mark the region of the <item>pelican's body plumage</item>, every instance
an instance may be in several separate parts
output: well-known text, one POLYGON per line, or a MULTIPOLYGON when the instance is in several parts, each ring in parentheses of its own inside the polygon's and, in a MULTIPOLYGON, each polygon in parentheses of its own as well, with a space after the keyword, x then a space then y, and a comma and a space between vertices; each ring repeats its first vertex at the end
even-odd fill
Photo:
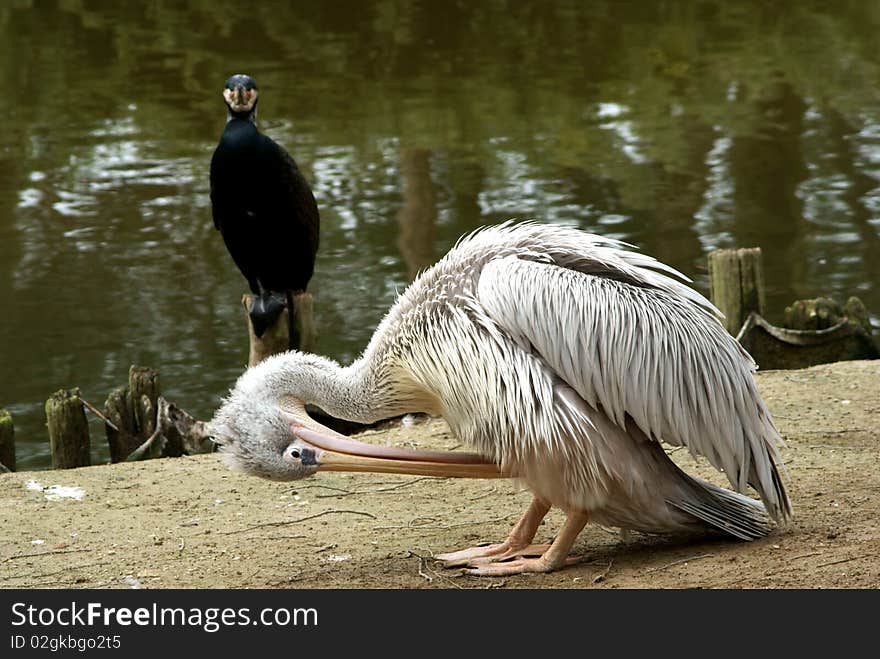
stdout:
POLYGON ((232 466, 273 478, 300 477, 316 470, 269 457, 290 445, 290 418, 275 410, 286 397, 320 406, 331 415, 366 423, 418 410, 442 416, 459 438, 506 473, 519 479, 535 494, 535 501, 506 543, 492 551, 470 550, 453 555, 450 562, 464 561, 486 575, 560 568, 569 548, 586 521, 648 532, 668 532, 715 527, 745 540, 765 535, 771 528, 767 515, 782 523, 791 515, 791 506, 778 471, 780 437, 753 380, 754 362, 718 321, 718 311, 669 267, 618 242, 566 227, 520 222, 482 229, 461 240, 443 259, 420 275, 392 306, 361 357, 346 368, 317 356, 294 352, 276 356, 244 373, 214 419, 214 430, 232 466), (753 486, 763 503, 684 474, 667 455, 662 443, 686 447, 724 472, 737 493, 753 486), (551 505, 569 515, 554 555, 486 565, 479 562, 518 557, 551 505))

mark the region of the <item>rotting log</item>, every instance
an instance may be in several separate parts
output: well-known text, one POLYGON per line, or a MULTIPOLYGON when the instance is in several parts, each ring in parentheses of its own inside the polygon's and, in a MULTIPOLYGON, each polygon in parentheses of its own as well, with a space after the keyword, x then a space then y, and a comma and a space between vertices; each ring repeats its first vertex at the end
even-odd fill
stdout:
POLYGON ((714 304, 725 316, 723 322, 725 329, 732 335, 736 337, 750 313, 762 314, 764 306, 764 291, 763 272, 760 247, 717 250, 709 254, 708 262, 709 270, 710 295, 714 304))
POLYGON ((114 389, 109 395, 105 404, 104 414, 119 430, 105 423, 105 430, 112 462, 122 462, 152 435, 156 426, 156 412, 160 391, 158 371, 152 368, 132 365, 129 370, 129 386, 114 389))
POLYGON ((7 471, 15 471, 16 467, 16 462, 14 438, 14 427, 12 415, 5 409, 0 409, 0 472, 7 471))
POLYGON ((90 442, 88 425, 85 414, 85 409, 80 398, 80 392, 78 388, 67 390, 58 390, 46 401, 45 410, 50 442, 52 465, 54 469, 65 469, 90 465, 90 442))
POLYGON ((211 440, 206 423, 193 417, 173 403, 169 403, 160 398, 159 411, 157 415, 157 429, 161 431, 169 441, 164 455, 171 457, 211 452, 215 450, 215 444, 211 440))
POLYGON ((167 402, 161 395, 158 399, 155 429, 149 438, 127 456, 126 461, 135 461, 160 457, 175 457, 212 452, 216 449, 207 429, 207 424, 196 419, 172 403, 167 402))
POLYGON ((880 358, 880 353, 870 333, 858 324, 845 319, 830 327, 818 330, 796 330, 773 326, 758 314, 750 314, 737 339, 752 356, 762 370, 779 369, 798 369, 820 364, 851 360, 880 358))
POLYGON ((313 299, 310 293, 304 292, 292 296, 293 312, 293 326, 292 330, 288 305, 272 325, 267 328, 261 337, 256 336, 248 311, 251 306, 253 298, 252 294, 245 294, 242 298, 248 330, 249 342, 249 353, 248 366, 254 366, 270 356, 292 348, 308 352, 313 350, 315 337, 313 317, 313 299))
POLYGON ((859 299, 852 296, 843 307, 829 298, 796 301, 785 310, 785 327, 775 327, 762 316, 764 305, 764 287, 760 248, 743 249, 717 250, 709 255, 710 294, 714 304, 725 315, 724 326, 751 355, 762 369, 788 369, 803 368, 817 364, 854 359, 872 359, 880 357, 877 347, 872 338, 869 314, 859 299))
POLYGON ((880 358, 880 353, 872 335, 869 315, 863 303, 856 297, 850 297, 844 306, 831 298, 821 297, 815 299, 799 300, 786 307, 783 327, 773 326, 758 314, 751 314, 736 337, 764 369, 784 369, 803 368, 818 364, 850 360, 880 358))
POLYGON ((870 316, 864 305, 858 297, 851 296, 843 306, 832 298, 820 297, 812 299, 798 300, 785 308, 783 327, 795 330, 820 330, 830 328, 845 320, 858 325, 865 329, 867 333, 871 334, 870 316))
POLYGON ((109 448, 111 462, 115 463, 125 460, 128 454, 139 446, 134 430, 135 424, 133 416, 133 412, 128 404, 127 387, 117 387, 109 394, 104 407, 104 414, 117 428, 105 423, 105 431, 109 448))
POLYGON ((136 434, 143 438, 147 437, 153 432, 155 425, 155 414, 159 393, 159 374, 157 370, 149 367, 132 365, 129 370, 129 399, 134 418, 136 434))

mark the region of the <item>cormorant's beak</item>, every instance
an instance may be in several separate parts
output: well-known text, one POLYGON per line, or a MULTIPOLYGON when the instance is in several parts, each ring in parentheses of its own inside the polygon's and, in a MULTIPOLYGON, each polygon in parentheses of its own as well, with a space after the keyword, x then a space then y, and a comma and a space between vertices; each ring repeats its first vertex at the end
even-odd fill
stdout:
POLYGON ((256 100, 256 89, 248 90, 244 85, 237 85, 233 88, 225 87, 223 93, 224 98, 227 104, 233 112, 244 112, 252 109, 256 100))
POLYGON ((442 477, 473 478, 505 478, 511 475, 502 472, 496 464, 477 454, 453 451, 423 451, 376 445, 355 441, 320 424, 309 417, 301 403, 293 399, 287 399, 282 406, 282 411, 290 421, 293 434, 303 443, 314 449, 314 458, 318 471, 339 471, 406 474, 442 477))

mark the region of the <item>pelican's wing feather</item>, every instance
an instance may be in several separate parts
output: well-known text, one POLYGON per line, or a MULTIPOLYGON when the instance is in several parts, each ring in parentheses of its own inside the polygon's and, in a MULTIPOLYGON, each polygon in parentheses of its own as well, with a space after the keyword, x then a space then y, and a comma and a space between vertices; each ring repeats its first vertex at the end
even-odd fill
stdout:
POLYGON ((557 230, 552 241, 534 243, 517 254, 500 255, 483 266, 477 288, 478 304, 512 339, 539 356, 593 408, 600 410, 623 429, 628 415, 648 437, 683 446, 725 472, 732 485, 743 493, 749 483, 759 491, 770 513, 777 519, 788 517, 791 508, 777 471, 779 435, 757 390, 752 373, 755 366, 748 355, 717 321, 715 308, 698 293, 670 276, 678 273, 651 258, 621 249, 619 244, 599 244, 597 237, 573 231, 561 237, 557 230))

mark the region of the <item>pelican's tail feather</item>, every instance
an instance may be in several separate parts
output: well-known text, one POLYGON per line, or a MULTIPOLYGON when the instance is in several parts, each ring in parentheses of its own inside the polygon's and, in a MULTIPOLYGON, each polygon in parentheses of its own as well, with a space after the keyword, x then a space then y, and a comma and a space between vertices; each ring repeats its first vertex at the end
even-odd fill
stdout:
POLYGON ((667 500, 668 504, 707 523, 713 527, 742 540, 753 540, 768 535, 773 527, 764 505, 760 502, 738 493, 714 485, 705 481, 688 476, 691 485, 687 496, 676 500, 667 500))

